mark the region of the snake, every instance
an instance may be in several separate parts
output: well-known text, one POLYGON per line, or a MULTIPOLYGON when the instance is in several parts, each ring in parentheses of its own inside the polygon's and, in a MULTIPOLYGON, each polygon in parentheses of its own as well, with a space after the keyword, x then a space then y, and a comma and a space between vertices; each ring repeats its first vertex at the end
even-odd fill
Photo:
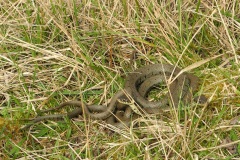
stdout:
POLYGON ((74 118, 84 113, 93 119, 107 119, 112 113, 115 108, 118 98, 124 95, 122 91, 118 91, 118 93, 114 95, 109 104, 108 107, 103 105, 86 105, 84 102, 75 100, 71 101, 65 102, 61 104, 57 107, 50 109, 42 111, 42 113, 48 112, 54 110, 58 110, 65 107, 66 106, 74 106, 77 108, 72 111, 66 114, 63 114, 49 115, 37 117, 28 124, 21 129, 24 130, 28 129, 31 125, 41 121, 50 120, 62 120, 65 118, 63 117, 68 117, 70 119, 74 118), (93 113, 93 112, 97 112, 98 113, 93 113))
MULTIPOLYGON (((139 117, 135 115, 127 104, 119 103, 122 101, 129 101, 129 96, 145 111, 150 114, 159 112, 162 110, 168 109, 172 106, 177 107, 180 101, 183 101, 186 105, 192 97, 192 92, 196 91, 199 85, 199 78, 192 74, 188 73, 183 73, 179 75, 181 69, 172 65, 168 64, 152 64, 140 68, 128 74, 125 84, 124 88, 116 93, 112 98, 110 102, 107 106, 103 105, 86 105, 84 102, 75 100, 62 103, 57 107, 47 110, 42 112, 48 112, 53 110, 57 110, 63 108, 67 106, 74 106, 77 108, 72 111, 66 114, 49 115, 37 117, 30 122, 29 124, 22 128, 23 130, 29 128, 31 125, 41 121, 48 120, 58 120, 63 119, 67 116, 70 120, 71 119, 80 115, 84 113, 93 119, 102 120, 106 120, 106 122, 116 127, 120 128, 124 125, 128 125, 131 121, 131 114, 133 119, 139 117), (161 100, 152 102, 147 99, 147 96, 151 89, 159 83, 166 83, 169 89, 168 95, 165 95, 161 100), (174 76, 178 76, 174 81, 169 84, 167 84, 169 78, 174 76), (173 101, 169 103, 169 97, 173 101)), ((200 96, 197 100, 205 104, 206 100, 205 96, 200 96)))
MULTIPOLYGON (((143 95, 142 91, 138 91, 139 88, 143 88, 144 90, 150 90, 152 85, 153 86, 161 82, 172 75, 175 76, 179 74, 181 70, 178 68, 168 64, 151 64, 153 65, 148 65, 144 67, 140 68, 129 74, 126 80, 125 89, 127 90, 128 94, 132 96, 134 100, 144 108, 153 108, 160 107, 164 109, 164 108, 169 107, 167 104, 168 99, 167 98, 160 100, 162 101, 152 102, 148 101, 143 95), (141 87, 142 82, 143 86, 141 87)), ((185 99, 190 94, 189 90, 190 86, 193 93, 196 89, 197 89, 199 81, 197 77, 191 74, 185 73, 177 77, 174 82, 170 84, 169 89, 169 93, 172 97, 174 106, 177 107, 180 100, 185 99), (182 94, 181 96, 179 95, 182 94)))

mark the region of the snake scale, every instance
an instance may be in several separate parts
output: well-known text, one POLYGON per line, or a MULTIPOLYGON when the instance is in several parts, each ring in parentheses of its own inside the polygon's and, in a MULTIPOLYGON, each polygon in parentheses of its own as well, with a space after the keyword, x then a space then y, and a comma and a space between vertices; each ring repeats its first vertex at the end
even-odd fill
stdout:
MULTIPOLYGON (((49 115, 37 117, 24 127, 22 128, 23 130, 29 128, 31 125, 41 121, 48 120, 59 120, 65 117, 72 118, 76 117, 84 113, 91 118, 96 119, 104 120, 108 123, 116 127, 120 128, 124 125, 129 125, 132 119, 136 119, 138 116, 133 112, 131 108, 128 104, 130 100, 129 97, 133 99, 145 112, 150 113, 156 113, 161 112, 161 110, 169 109, 172 106, 177 107, 180 101, 186 104, 190 101, 192 97, 192 93, 196 91, 199 85, 199 78, 189 73, 183 73, 178 76, 172 83, 166 84, 170 77, 175 77, 182 71, 178 68, 168 64, 151 64, 138 69, 128 74, 123 90, 118 91, 112 98, 110 102, 107 106, 101 105, 87 105, 80 101, 71 101, 65 102, 56 107, 42 112, 48 112, 53 110, 57 110, 67 106, 74 106, 77 108, 72 111, 66 114, 49 115), (147 98, 148 94, 152 89, 155 85, 164 83, 167 86, 169 91, 167 95, 158 101, 149 101, 147 98), (125 101, 128 103, 121 103, 121 101, 125 101)), ((202 103, 206 102, 206 96, 201 96, 197 99, 202 103)))

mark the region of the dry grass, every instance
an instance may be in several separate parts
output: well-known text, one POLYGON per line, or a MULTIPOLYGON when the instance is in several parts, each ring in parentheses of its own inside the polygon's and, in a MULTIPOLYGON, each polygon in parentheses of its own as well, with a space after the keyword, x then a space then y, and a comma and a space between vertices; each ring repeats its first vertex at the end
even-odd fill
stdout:
POLYGON ((232 118, 239 114, 240 102, 239 74, 240 48, 240 3, 236 0, 223 1, 211 0, 193 1, 179 1, 168 0, 159 2, 155 0, 151 1, 143 0, 128 1, 124 0, 106 1, 102 0, 82 1, 54 0, 50 1, 30 0, 1 0, 0 5, 0 93, 1 115, 0 124, 2 128, 0 136, 1 140, 0 159, 145 159, 236 159, 240 156, 230 152, 226 145, 233 143, 238 145, 238 154, 240 149, 239 139, 240 135, 239 123, 230 124, 232 118), (159 117, 153 116, 144 117, 138 120, 139 127, 132 127, 110 133, 106 131, 108 127, 103 122, 79 118, 72 121, 40 123, 25 133, 19 131, 19 127, 25 123, 21 120, 35 116, 38 110, 53 107, 62 102, 75 99, 81 99, 89 104, 106 104, 117 91, 123 86, 125 74, 139 67, 147 64, 161 62, 170 63, 195 74, 201 79, 202 86, 199 92, 209 97, 210 104, 203 106, 193 104, 188 108, 177 111, 177 115, 171 112, 165 113, 159 117), (136 59, 131 59, 132 55, 136 55, 136 59), (231 139, 227 142, 223 142, 227 138, 231 139), (213 59, 208 58, 219 56, 213 59))

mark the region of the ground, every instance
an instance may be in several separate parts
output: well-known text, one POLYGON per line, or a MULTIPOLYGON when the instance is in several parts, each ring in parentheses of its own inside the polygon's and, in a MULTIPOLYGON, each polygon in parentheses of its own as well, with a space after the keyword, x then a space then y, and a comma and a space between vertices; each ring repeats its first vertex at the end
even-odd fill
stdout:
MULTIPOLYGON (((170 0, 160 1, 135 0, 130 1, 124 0, 86 0, 82 1, 58 0, 1 0, 0 5, 0 103, 0 125, 1 129, 0 154, 0 159, 197 159, 238 159, 240 151, 240 132, 238 116, 240 112, 240 75, 240 1, 203 0, 193 1, 170 0), (72 120, 68 119, 59 122, 51 121, 38 123, 25 131, 20 130, 28 118, 34 118, 41 110, 52 108, 65 101, 77 99, 89 104, 107 104, 115 93, 123 87, 125 78, 129 72, 146 65, 155 63, 165 63, 174 65, 189 73, 196 75, 201 80, 197 95, 204 94, 208 99, 208 103, 202 105, 192 102, 187 106, 158 115, 145 115, 132 123, 139 125, 120 130, 112 127, 101 121, 93 120, 83 116, 72 120)), ((62 109, 59 113, 64 113, 69 110, 62 109)))

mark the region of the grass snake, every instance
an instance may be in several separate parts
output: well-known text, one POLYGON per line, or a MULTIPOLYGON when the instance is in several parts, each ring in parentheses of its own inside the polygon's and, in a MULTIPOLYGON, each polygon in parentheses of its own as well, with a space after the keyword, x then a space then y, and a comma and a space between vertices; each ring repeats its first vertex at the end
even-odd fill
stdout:
MULTIPOLYGON (((46 120, 60 120, 66 117, 71 119, 80 115, 84 113, 91 118, 96 119, 105 120, 107 123, 120 128, 124 126, 130 124, 132 119, 135 119, 139 116, 133 112, 131 108, 128 104, 130 100, 129 97, 133 99, 145 112, 150 113, 157 113, 163 110, 171 108, 170 106, 177 107, 180 101, 186 104, 189 103, 192 97, 192 93, 196 91, 199 85, 199 78, 189 73, 183 73, 176 78, 172 83, 169 83, 169 78, 177 76, 181 70, 178 68, 168 64, 152 64, 140 68, 128 74, 123 90, 118 91, 112 98, 110 102, 107 106, 103 105, 87 105, 80 101, 71 101, 65 102, 56 107, 42 112, 48 112, 54 110, 58 110, 67 106, 75 106, 76 108, 70 112, 66 114, 47 115, 34 118, 31 122, 22 128, 23 131, 28 128, 32 125, 38 122, 46 120), (161 100, 155 101, 149 101, 147 97, 149 93, 153 88, 155 86, 163 83, 168 89, 168 94, 164 96, 161 100), (125 100, 128 103, 120 103, 125 100)), ((204 95, 199 97, 201 103, 206 103, 206 98, 204 95)))

